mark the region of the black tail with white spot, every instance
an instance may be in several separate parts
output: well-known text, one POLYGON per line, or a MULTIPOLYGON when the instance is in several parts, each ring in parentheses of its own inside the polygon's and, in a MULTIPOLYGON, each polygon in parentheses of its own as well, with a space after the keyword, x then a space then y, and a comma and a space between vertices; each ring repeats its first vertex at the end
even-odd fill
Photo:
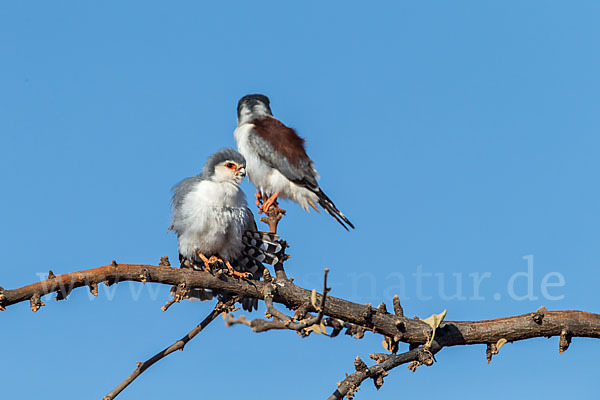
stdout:
MULTIPOLYGON (((275 266, 282 264, 285 259, 285 246, 280 240, 279 235, 272 233, 253 231, 245 231, 242 241, 245 246, 241 257, 232 265, 240 272, 251 272, 253 279, 260 280, 263 274, 264 268, 263 263, 275 266)), ((241 303, 244 310, 251 311, 258 308, 258 299, 252 298, 244 298, 241 303)))
POLYGON ((355 230, 354 225, 350 222, 346 216, 340 211, 326 194, 319 188, 315 193, 319 198, 319 205, 325 210, 339 223, 349 232, 348 226, 355 230))

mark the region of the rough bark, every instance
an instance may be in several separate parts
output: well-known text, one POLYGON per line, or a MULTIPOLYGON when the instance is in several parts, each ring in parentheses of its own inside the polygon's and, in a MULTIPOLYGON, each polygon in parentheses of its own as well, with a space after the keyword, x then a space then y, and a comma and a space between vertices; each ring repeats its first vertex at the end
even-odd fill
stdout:
MULTIPOLYGON (((480 321, 443 321, 436 329, 419 319, 407 319, 396 295, 393 300, 394 314, 388 312, 385 303, 374 309, 370 304, 362 305, 328 295, 326 270, 322 294, 299 287, 285 277, 284 271, 275 278, 266 273, 263 281, 247 280, 219 274, 161 266, 134 264, 120 264, 114 263, 100 267, 56 276, 50 270, 49 279, 9 291, 0 288, 0 309, 28 300, 34 312, 44 305, 41 296, 55 292, 57 300, 65 299, 73 289, 86 286, 95 295, 101 283, 110 285, 126 281, 150 282, 174 286, 174 299, 167 303, 165 309, 176 301, 184 299, 189 288, 208 288, 239 298, 249 296, 264 300, 272 321, 261 319, 250 321, 240 318, 228 318, 228 325, 239 323, 251 326, 256 333, 274 329, 290 329, 298 331, 305 336, 311 333, 310 328, 319 325, 323 334, 325 326, 334 327, 330 336, 335 336, 343 329, 359 338, 367 331, 383 335, 390 351, 396 353, 399 341, 410 344, 410 351, 399 355, 391 354, 371 354, 378 363, 370 367, 357 358, 355 365, 356 372, 347 376, 329 399, 351 398, 364 380, 371 378, 379 389, 388 370, 408 362, 413 370, 420 364, 429 365, 433 363, 435 353, 448 346, 483 344, 487 345, 486 355, 489 362, 504 343, 539 337, 560 336, 559 349, 561 353, 567 349, 572 337, 600 338, 600 315, 581 311, 549 311, 542 307, 533 313, 480 321), (275 302, 297 311, 292 318, 274 308, 275 302)), ((172 352, 168 348, 154 357, 161 357, 172 352)))

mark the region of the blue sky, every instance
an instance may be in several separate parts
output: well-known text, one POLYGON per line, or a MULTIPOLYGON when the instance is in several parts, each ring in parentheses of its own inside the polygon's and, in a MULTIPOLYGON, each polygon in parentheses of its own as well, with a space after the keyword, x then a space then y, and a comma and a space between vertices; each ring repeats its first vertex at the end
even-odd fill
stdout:
MULTIPOLYGON (((391 295, 400 294, 407 314, 425 317, 447 308, 449 320, 485 319, 531 312, 540 307, 598 312, 600 197, 598 184, 600 107, 599 3, 591 1, 460 2, 308 2, 284 5, 277 2, 87 2, 5 2, 0 5, 0 145, 1 213, 0 248, 4 257, 0 285, 8 289, 31 283, 51 269, 58 274, 111 263, 157 263, 160 255, 177 260, 176 238, 168 232, 170 189, 178 180, 199 173, 207 156, 219 148, 233 146, 236 101, 247 92, 270 95, 273 113, 307 139, 307 148, 321 174, 321 186, 358 228, 348 234, 327 215, 307 214, 295 204, 283 203, 288 212, 280 232, 292 244, 287 270, 301 287, 320 288, 323 267, 330 267, 331 294, 362 303, 391 303, 391 295)), ((0 380, 4 397, 34 398, 53 393, 64 399, 101 398, 131 372, 135 365, 184 335, 210 311, 211 303, 181 303, 162 313, 159 307, 169 299, 167 286, 124 284, 101 289, 98 299, 76 290, 65 302, 46 301, 48 306, 34 314, 24 302, 0 314, 3 369, 0 380)), ((241 326, 226 328, 219 319, 184 349, 155 365, 118 398, 129 399, 200 396, 229 398, 245 395, 297 399, 326 397, 352 368, 354 357, 382 351, 381 338, 370 335, 360 341, 344 336, 333 339, 312 335, 304 340, 292 332, 253 333, 241 326)), ((575 339, 566 354, 558 355, 558 338, 507 344, 488 367, 483 346, 448 348, 437 356, 438 363, 413 374, 401 367, 391 372, 379 393, 367 381, 356 397, 386 399, 422 394, 424 387, 432 398, 462 387, 465 398, 503 399, 507 396, 593 399, 600 346, 591 339, 575 339), (565 385, 531 384, 560 381, 565 385)), ((243 186, 250 200, 254 190, 247 181, 243 186)))

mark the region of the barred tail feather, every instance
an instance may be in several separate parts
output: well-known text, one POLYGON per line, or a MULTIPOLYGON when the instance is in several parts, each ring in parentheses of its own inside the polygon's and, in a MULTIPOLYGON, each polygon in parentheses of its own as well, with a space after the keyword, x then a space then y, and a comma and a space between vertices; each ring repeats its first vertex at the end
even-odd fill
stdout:
POLYGON ((279 235, 271 233, 251 231, 245 231, 242 241, 245 246, 243 253, 247 256, 252 258, 262 263, 274 265, 283 260, 284 250, 285 250, 283 246, 279 241, 279 235))
MULTIPOLYGON (((263 263, 273 265, 281 264, 285 259, 285 246, 279 241, 280 237, 278 234, 255 231, 246 231, 242 237, 242 242, 245 246, 241 256, 234 262, 234 267, 241 272, 250 272, 255 280, 260 280, 263 274, 264 268, 263 263)), ((251 311, 258 308, 258 299, 248 297, 241 300, 241 303, 244 310, 251 311)))

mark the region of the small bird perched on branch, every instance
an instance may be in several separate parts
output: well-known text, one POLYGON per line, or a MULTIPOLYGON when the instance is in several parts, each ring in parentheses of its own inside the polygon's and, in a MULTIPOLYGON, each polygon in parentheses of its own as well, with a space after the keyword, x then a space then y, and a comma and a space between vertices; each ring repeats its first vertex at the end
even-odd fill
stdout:
MULTIPOLYGON (((172 201, 173 218, 169 230, 176 231, 179 245, 179 257, 182 267, 189 267, 200 270, 210 271, 213 265, 224 264, 230 275, 247 278, 260 279, 264 268, 262 261, 273 265, 282 260, 283 249, 281 244, 277 242, 279 236, 274 234, 258 232, 252 212, 248 209, 244 193, 239 186, 246 174, 246 162, 243 156, 233 149, 222 149, 209 157, 201 174, 185 179, 175 186, 172 201)), ((204 291, 194 295, 206 301, 214 296, 210 292, 204 291)), ((245 300, 244 309, 256 308, 256 299, 245 300)))
POLYGON ((317 203, 324 209, 346 229, 355 227, 334 204, 328 196, 322 191, 317 182, 319 176, 314 167, 314 163, 308 156, 304 147, 304 139, 298 136, 295 131, 273 117, 270 107, 270 100, 265 96, 260 94, 246 95, 239 100, 237 111, 237 128, 234 133, 239 152, 244 156, 247 162, 248 176, 257 189, 257 204, 263 213, 267 213, 270 205, 277 205, 277 198, 288 198, 299 204, 306 211, 310 205, 318 212, 317 203), (260 202, 264 201, 261 207, 260 202))

